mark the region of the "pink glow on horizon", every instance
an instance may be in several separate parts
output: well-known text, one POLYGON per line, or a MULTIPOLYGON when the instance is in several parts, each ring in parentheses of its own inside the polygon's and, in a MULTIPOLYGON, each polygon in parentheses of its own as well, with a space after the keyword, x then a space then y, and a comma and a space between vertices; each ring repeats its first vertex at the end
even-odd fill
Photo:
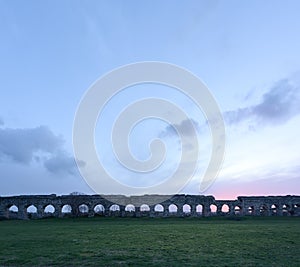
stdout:
POLYGON ((290 195, 299 195, 300 180, 297 176, 297 178, 273 181, 269 179, 256 180, 250 181, 219 181, 221 182, 216 181, 205 193, 205 195, 213 195, 216 199, 229 200, 233 200, 240 196, 253 196, 290 195))

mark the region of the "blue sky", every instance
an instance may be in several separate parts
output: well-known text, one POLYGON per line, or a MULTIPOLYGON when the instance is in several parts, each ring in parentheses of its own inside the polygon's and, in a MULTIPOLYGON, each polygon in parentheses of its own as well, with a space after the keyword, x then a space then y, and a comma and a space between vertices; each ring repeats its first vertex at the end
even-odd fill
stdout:
MULTIPOLYGON (((0 1, 0 93, 0 195, 40 193, 69 193, 73 191, 92 192, 78 173, 73 159, 72 140, 72 128, 76 110, 83 95, 93 82, 113 68, 139 61, 163 61, 178 65, 189 70, 202 79, 215 98, 224 116, 226 127, 226 154, 218 178, 205 194, 213 194, 220 198, 233 198, 238 195, 269 194, 299 194, 300 146, 300 75, 300 2, 296 1, 152 1, 145 2, 136 1, 0 1)), ((140 90, 126 92, 108 106, 97 128, 97 150, 109 169, 124 177, 123 170, 115 165, 106 138, 112 115, 122 109, 127 102, 137 98, 150 96, 169 97, 186 111, 200 128, 203 121, 203 114, 190 105, 190 101, 167 88, 144 87, 140 90)), ((140 144, 156 135, 163 136, 170 149, 168 156, 170 167, 176 160, 176 136, 169 133, 167 125, 160 122, 150 122, 150 125, 137 128, 131 146, 137 157, 144 159, 149 151, 140 144)), ((197 194, 199 180, 209 153, 209 138, 199 130, 198 134, 204 145, 201 170, 182 192, 197 194)), ((168 172, 170 168, 166 167, 160 173, 168 172)))

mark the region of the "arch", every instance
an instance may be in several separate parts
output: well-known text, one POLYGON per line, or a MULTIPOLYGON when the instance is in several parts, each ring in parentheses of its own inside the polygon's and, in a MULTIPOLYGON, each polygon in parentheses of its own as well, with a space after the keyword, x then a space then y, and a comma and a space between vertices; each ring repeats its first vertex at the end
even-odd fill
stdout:
POLYGON ((86 204, 83 204, 79 205, 78 209, 80 213, 85 214, 89 212, 89 208, 86 204))
POLYGON ((67 204, 63 205, 63 206, 61 210, 62 213, 64 214, 68 214, 72 213, 72 209, 71 205, 67 204))
POLYGON ((184 209, 182 211, 187 214, 187 213, 191 213, 191 206, 188 204, 184 204, 182 209, 184 209))
POLYGON ((119 211, 120 211, 120 206, 116 204, 114 204, 110 206, 109 210, 114 212, 119 211))
POLYGON ((287 215, 289 215, 290 206, 288 204, 284 204, 282 207, 282 214, 286 216, 287 215))
POLYGON ((178 211, 178 207, 174 204, 170 204, 168 208, 169 213, 177 213, 178 211))
POLYGON ((53 205, 49 204, 50 205, 45 206, 44 211, 44 213, 49 213, 53 214, 55 211, 55 207, 53 205))
POLYGON ((37 213, 37 209, 35 205, 29 205, 26 210, 28 212, 26 213, 32 214, 37 213))
POLYGON ((278 206, 276 204, 272 204, 271 207, 271 209, 272 215, 278 214, 277 213, 278 206))
POLYGON ((198 213, 202 214, 203 212, 203 205, 202 204, 198 204, 196 207, 196 213, 198 213))
POLYGON ((221 208, 221 212, 225 214, 229 213, 230 209, 228 204, 223 204, 221 208))
POLYGON ((164 212, 164 208, 161 204, 157 204, 156 206, 155 204, 154 211, 157 212, 164 212))
POLYGON ((132 204, 128 204, 127 206, 126 204, 125 211, 131 212, 135 212, 135 206, 132 204))
POLYGON ((217 210, 217 206, 215 204, 211 204, 210 207, 210 211, 212 214, 216 214, 217 210))
POLYGON ((94 211, 96 214, 103 214, 105 211, 105 209, 103 205, 101 204, 97 204, 96 206, 95 204, 94 211))
POLYGON ((264 204, 262 205, 261 205, 259 210, 260 214, 260 215, 265 216, 267 215, 268 211, 268 207, 264 204))
POLYGON ((8 207, 8 211, 14 213, 18 213, 19 210, 17 206, 16 205, 12 205, 8 207))
POLYGON ((254 206, 249 206, 247 210, 247 213, 250 215, 254 215, 254 206))
POLYGON ((293 204, 292 215, 300 216, 300 205, 298 203, 294 203, 296 204, 293 204))
POLYGON ((240 215, 242 212, 242 207, 238 205, 237 204, 234 208, 234 214, 236 215, 240 215))
POLYGON ((149 212, 150 210, 150 209, 149 205, 145 204, 142 204, 140 207, 140 211, 143 212, 149 212))

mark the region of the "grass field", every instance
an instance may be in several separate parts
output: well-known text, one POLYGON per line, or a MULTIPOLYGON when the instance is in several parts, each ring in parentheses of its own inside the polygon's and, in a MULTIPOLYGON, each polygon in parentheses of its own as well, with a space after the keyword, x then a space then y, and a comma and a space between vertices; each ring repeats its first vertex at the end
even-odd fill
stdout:
POLYGON ((26 221, 0 221, 0 266, 119 266, 222 266, 300 266, 300 218, 282 217, 251 217, 238 220, 227 218, 99 218, 49 219, 26 221))

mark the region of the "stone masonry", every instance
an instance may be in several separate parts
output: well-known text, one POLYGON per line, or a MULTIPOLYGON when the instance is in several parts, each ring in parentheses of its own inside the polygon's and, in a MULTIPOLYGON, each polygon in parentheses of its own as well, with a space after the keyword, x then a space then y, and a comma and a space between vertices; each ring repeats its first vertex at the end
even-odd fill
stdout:
POLYGON ((69 216, 73 217, 86 216, 90 217, 97 216, 141 217, 147 216, 150 217, 184 217, 189 216, 193 217, 210 216, 300 216, 300 196, 250 196, 252 197, 241 196, 234 200, 216 200, 213 196, 195 195, 175 195, 171 196, 153 195, 134 196, 112 195, 108 196, 102 195, 68 195, 58 196, 54 194, 52 195, 28 195, 4 197, 0 197, 0 219, 24 219, 54 217, 64 217, 69 216), (149 205, 146 203, 158 203, 154 205, 149 205))

